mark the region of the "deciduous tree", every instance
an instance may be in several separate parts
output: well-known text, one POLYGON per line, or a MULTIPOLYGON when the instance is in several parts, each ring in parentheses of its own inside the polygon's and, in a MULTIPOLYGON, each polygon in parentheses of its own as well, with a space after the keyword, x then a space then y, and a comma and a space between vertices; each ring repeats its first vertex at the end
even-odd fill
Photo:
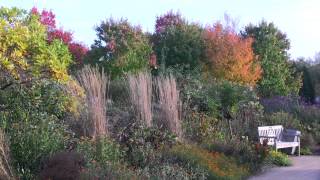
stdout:
POLYGON ((253 42, 252 38, 242 38, 237 34, 233 28, 229 27, 225 27, 220 23, 216 23, 211 27, 207 27, 204 36, 206 47, 206 57, 205 66, 208 72, 218 79, 223 79, 244 84, 254 85, 260 79, 261 69, 259 63, 257 62, 251 47, 253 42))
POLYGON ((272 23, 268 23, 264 21, 256 26, 251 24, 247 26, 242 34, 244 38, 250 37, 254 39, 254 43, 252 45, 254 52, 258 57, 261 64, 263 71, 262 77, 258 84, 258 89, 261 96, 267 97, 279 95, 280 96, 284 96, 292 94, 296 95, 299 91, 301 84, 301 79, 299 74, 296 74, 294 68, 290 65, 288 51, 290 47, 290 42, 286 35, 282 32, 272 23))
POLYGON ((134 72, 148 67, 149 57, 152 51, 151 45, 146 35, 139 26, 134 26, 129 23, 126 19, 115 20, 111 18, 103 22, 96 28, 97 38, 92 46, 86 62, 99 65, 105 68, 111 74, 113 78, 120 75, 124 74, 128 72, 134 72))
POLYGON ((192 24, 183 19, 179 13, 168 12, 168 13, 161 16, 157 18, 155 27, 156 31, 152 38, 153 40, 154 49, 157 55, 159 63, 166 66, 170 66, 181 65, 191 69, 200 65, 200 62, 203 57, 204 48, 203 37, 202 39, 203 29, 197 24, 192 24))
POLYGON ((51 78, 60 81, 68 80, 67 68, 71 62, 71 56, 66 46, 60 40, 54 40, 50 43, 47 42, 47 33, 46 28, 39 20, 39 18, 31 13, 15 8, 10 9, 6 8, 0 8, 0 79, 1 89, 4 89, 15 83, 27 83, 39 78, 51 78))

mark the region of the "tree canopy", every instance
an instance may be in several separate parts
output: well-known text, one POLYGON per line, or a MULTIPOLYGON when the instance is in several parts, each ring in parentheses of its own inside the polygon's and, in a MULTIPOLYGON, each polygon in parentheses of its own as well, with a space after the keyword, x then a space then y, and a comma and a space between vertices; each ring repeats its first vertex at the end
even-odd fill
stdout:
POLYGON ((71 62, 71 56, 68 50, 68 47, 64 45, 61 41, 56 39, 49 43, 47 40, 47 32, 46 28, 39 20, 38 16, 16 8, 0 8, 0 78, 1 90, 14 83, 27 83, 39 78, 49 78, 60 81, 64 81, 68 79, 67 69, 71 62))
POLYGON ((260 61, 263 72, 261 80, 258 83, 258 89, 261 96, 267 97, 279 95, 282 96, 286 96, 292 94, 297 94, 300 88, 301 84, 301 80, 299 75, 295 76, 295 72, 289 62, 289 56, 288 51, 290 47, 290 42, 285 33, 281 32, 273 23, 268 23, 263 21, 258 25, 253 25, 251 24, 247 26, 242 34, 244 38, 250 37, 254 39, 253 46, 254 53, 256 54, 260 61))

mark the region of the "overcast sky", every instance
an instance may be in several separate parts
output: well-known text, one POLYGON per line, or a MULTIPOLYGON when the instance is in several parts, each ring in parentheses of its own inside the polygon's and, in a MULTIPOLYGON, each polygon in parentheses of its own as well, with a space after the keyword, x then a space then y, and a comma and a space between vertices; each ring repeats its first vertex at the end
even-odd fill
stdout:
POLYGON ((291 48, 290 53, 293 58, 301 56, 308 57, 313 57, 316 52, 320 51, 320 0, 218 0, 123 0, 0 0, 0 6, 10 7, 14 6, 26 9, 31 9, 34 5, 40 9, 50 9, 54 11, 59 26, 61 26, 65 29, 73 32, 76 39, 90 46, 95 38, 94 27, 99 24, 101 20, 104 20, 109 17, 119 18, 124 17, 134 24, 140 24, 145 31, 153 31, 156 16, 163 14, 170 10, 178 11, 186 18, 190 21, 195 21, 205 25, 210 24, 222 19, 226 13, 239 22, 239 29, 241 29, 250 22, 256 24, 263 19, 269 22, 274 22, 278 28, 287 34, 291 42, 291 48))

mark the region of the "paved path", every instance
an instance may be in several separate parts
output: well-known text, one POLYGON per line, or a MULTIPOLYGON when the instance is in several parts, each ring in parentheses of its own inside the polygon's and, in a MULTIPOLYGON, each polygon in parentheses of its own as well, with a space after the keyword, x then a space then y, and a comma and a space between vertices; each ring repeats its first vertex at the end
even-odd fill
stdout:
POLYGON ((302 156, 300 157, 291 157, 291 159, 293 163, 293 165, 288 167, 282 167, 272 168, 268 170, 264 173, 260 175, 249 178, 249 180, 320 180, 320 156, 302 156))

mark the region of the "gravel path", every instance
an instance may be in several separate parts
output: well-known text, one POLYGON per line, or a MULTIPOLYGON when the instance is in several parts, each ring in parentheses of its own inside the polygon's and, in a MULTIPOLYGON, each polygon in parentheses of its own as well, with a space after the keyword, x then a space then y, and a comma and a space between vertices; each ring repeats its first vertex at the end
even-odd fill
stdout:
POLYGON ((292 166, 286 167, 271 168, 264 173, 260 175, 249 178, 249 180, 320 180, 320 156, 302 156, 298 157, 291 157, 290 159, 292 160, 293 164, 292 166))

